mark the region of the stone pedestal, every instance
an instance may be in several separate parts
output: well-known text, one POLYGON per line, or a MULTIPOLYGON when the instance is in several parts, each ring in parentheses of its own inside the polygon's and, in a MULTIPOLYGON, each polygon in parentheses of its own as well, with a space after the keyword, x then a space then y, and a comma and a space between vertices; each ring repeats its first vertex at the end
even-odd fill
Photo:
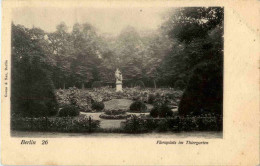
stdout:
POLYGON ((118 68, 115 73, 116 83, 116 92, 122 92, 122 81, 123 79, 122 74, 119 70, 118 68))
POLYGON ((122 86, 122 82, 123 78, 122 73, 118 70, 120 69, 116 69, 115 75, 116 79, 116 92, 123 92, 122 86))
POLYGON ((122 92, 122 82, 121 81, 117 81, 116 84, 116 92, 122 92))

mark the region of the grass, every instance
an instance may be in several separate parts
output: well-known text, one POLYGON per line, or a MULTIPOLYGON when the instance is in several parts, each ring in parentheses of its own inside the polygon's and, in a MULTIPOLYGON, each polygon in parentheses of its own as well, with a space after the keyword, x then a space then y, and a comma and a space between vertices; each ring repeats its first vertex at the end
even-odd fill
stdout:
MULTIPOLYGON (((105 109, 110 110, 114 110, 112 109, 116 110, 120 109, 124 110, 128 110, 130 106, 134 101, 133 100, 125 99, 113 99, 104 103, 105 105, 105 109)), ((154 107, 152 105, 148 104, 146 104, 148 110, 150 110, 154 107)))

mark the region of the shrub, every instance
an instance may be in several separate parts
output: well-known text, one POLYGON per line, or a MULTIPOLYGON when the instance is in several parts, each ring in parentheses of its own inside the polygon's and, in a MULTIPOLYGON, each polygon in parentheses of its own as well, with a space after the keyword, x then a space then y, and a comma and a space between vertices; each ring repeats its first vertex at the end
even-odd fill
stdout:
POLYGON ((12 42, 11 63, 12 61, 11 70, 11 101, 12 113, 19 114, 26 117, 34 117, 51 116, 56 114, 58 110, 58 106, 56 98, 54 91, 54 85, 52 80, 52 76, 51 65, 47 63, 46 59, 48 55, 40 43, 32 41, 31 36, 27 28, 23 28, 19 25, 12 24, 12 42))
POLYGON ((154 108, 156 107, 152 108, 150 112, 150 116, 154 118, 158 117, 159 113, 159 112, 158 108, 154 108))
POLYGON ((148 97, 148 102, 149 104, 153 104, 155 102, 156 96, 154 94, 150 94, 148 97))
MULTIPOLYGON (((218 128, 218 124, 217 119, 213 118, 201 118, 197 121, 198 129, 201 131, 208 131, 206 130, 210 131, 215 129, 218 128)), ((220 125, 219 127, 221 127, 220 125)))
POLYGON ((91 108, 94 110, 99 111, 103 110, 104 108, 104 103, 102 102, 98 102, 94 101, 92 104, 91 108))
POLYGON ((68 98, 71 105, 75 105, 75 107, 78 103, 78 96, 74 90, 73 92, 69 94, 68 98))
POLYGON ((159 110, 159 117, 169 117, 173 115, 173 113, 170 108, 167 104, 163 104, 163 106, 162 104, 159 110))
POLYGON ((167 131, 169 129, 169 125, 167 119, 163 119, 159 121, 158 124, 158 128, 157 126, 158 130, 158 131, 163 132, 163 131, 167 131))
POLYGON ((128 119, 127 120, 124 128, 126 132, 132 133, 136 133, 140 132, 144 130, 143 120, 142 119, 137 117, 136 115, 133 115, 128 119))
POLYGON ((190 131, 199 130, 199 126, 197 124, 198 119, 194 117, 189 117, 182 119, 180 123, 181 131, 190 131))
POLYGON ((169 129, 169 130, 174 131, 180 131, 180 118, 177 116, 173 117, 175 118, 168 118, 167 121, 169 129))
POLYGON ((148 120, 147 118, 144 122, 146 123, 144 123, 144 127, 149 131, 151 131, 157 128, 158 124, 158 121, 156 119, 150 118, 148 120))
POLYGON ((179 105, 179 112, 181 115, 185 115, 189 114, 193 112, 195 116, 196 115, 200 115, 204 112, 213 112, 217 114, 222 115, 223 105, 222 106, 223 98, 223 75, 222 66, 220 65, 209 63, 204 63, 206 64, 201 64, 197 66, 192 75, 185 91, 183 94, 181 101, 179 105))
POLYGON ((133 102, 130 106, 130 110, 134 112, 142 112, 146 110, 147 110, 147 106, 141 101, 137 101, 133 102))
POLYGON ((59 117, 71 117, 78 116, 79 114, 79 108, 73 105, 68 105, 66 106, 59 111, 59 117))
POLYGON ((150 115, 155 118, 156 117, 169 117, 173 115, 173 113, 170 108, 165 102, 164 104, 160 104, 159 106, 159 104, 154 106, 155 107, 151 110, 150 115))

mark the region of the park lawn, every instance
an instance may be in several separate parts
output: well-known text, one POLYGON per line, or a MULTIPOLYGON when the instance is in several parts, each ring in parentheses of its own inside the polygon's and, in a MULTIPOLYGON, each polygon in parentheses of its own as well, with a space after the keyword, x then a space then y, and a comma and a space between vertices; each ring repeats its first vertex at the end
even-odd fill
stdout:
MULTIPOLYGON (((104 101, 105 107, 105 109, 108 110, 119 110, 117 109, 127 110, 129 109, 131 104, 135 101, 127 99, 126 99, 112 99, 112 100, 105 102, 104 101)), ((153 107, 151 104, 146 104, 148 110, 150 111, 153 107)))

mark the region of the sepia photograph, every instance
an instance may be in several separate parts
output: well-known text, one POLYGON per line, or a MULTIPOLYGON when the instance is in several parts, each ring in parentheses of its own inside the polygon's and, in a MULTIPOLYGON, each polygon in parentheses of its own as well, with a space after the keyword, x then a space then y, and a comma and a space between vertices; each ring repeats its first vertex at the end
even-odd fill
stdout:
POLYGON ((211 138, 222 138, 223 124, 223 73, 224 7, 174 7, 130 8, 72 8, 68 9, 50 8, 31 8, 25 7, 12 10, 11 41, 11 134, 15 137, 47 137, 108 136, 119 137, 123 136, 138 137, 184 137, 189 136, 211 138))
POLYGON ((2 1, 1 50, 1 165, 124 165, 128 166, 143 165, 179 166, 184 165, 202 166, 211 165, 231 166, 259 165, 260 148, 259 121, 259 63, 260 41, 260 1, 254 0, 213 0, 209 1, 201 0, 178 1, 174 0, 138 1, 101 0, 95 1, 82 0, 50 1, 6 0, 2 1))

